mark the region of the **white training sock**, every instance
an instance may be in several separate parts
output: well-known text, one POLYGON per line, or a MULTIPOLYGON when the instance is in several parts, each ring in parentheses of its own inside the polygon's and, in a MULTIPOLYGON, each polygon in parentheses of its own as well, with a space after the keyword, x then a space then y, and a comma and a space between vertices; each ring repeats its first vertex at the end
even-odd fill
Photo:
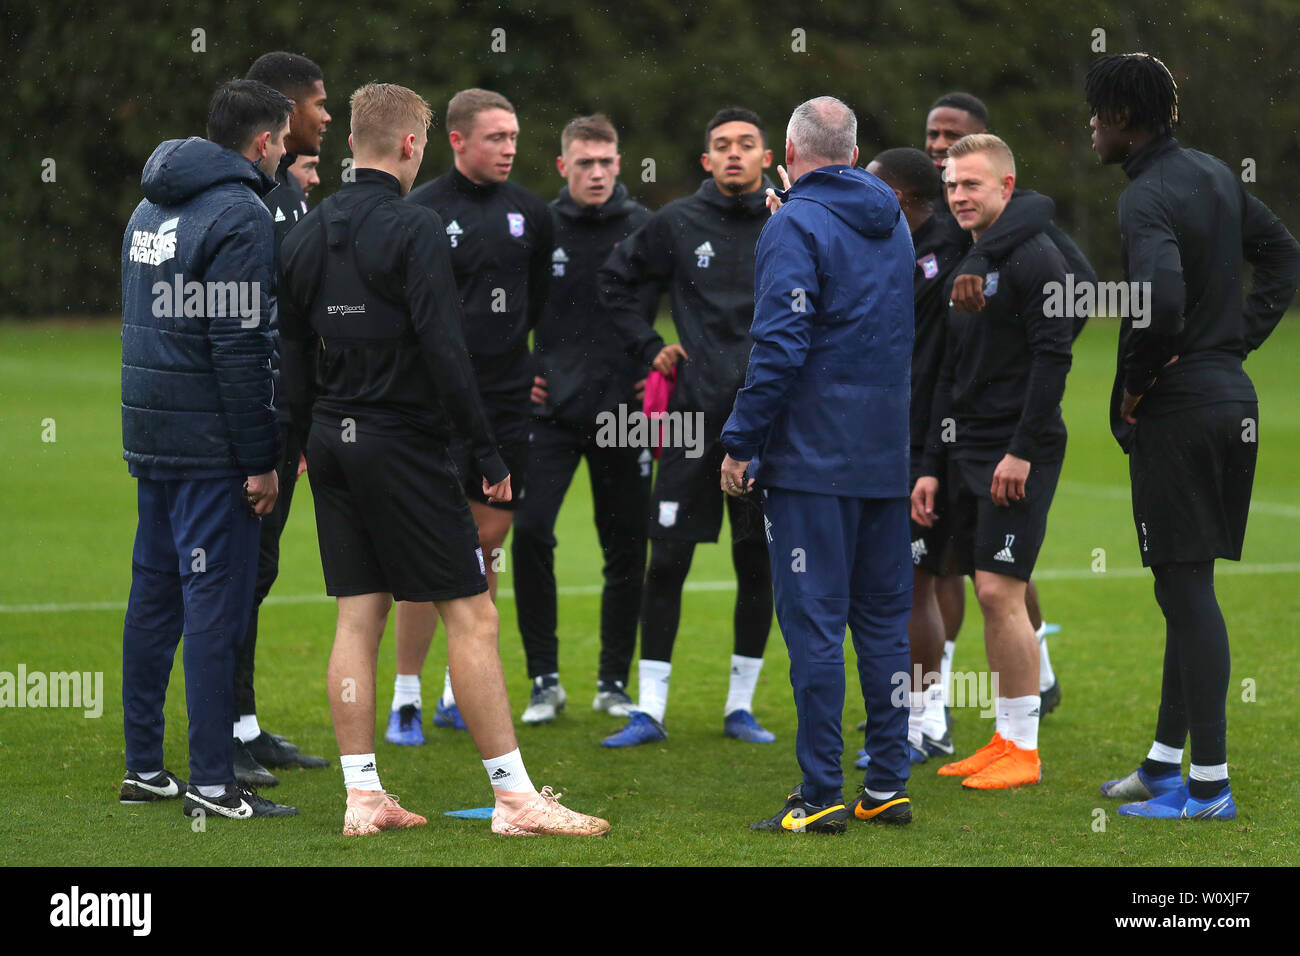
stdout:
POLYGON ((947 732, 947 719, 944 707, 944 696, 942 684, 935 684, 924 690, 925 706, 922 733, 936 740, 941 740, 947 732))
POLYGON ((210 799, 220 797, 225 793, 226 789, 225 785, 198 785, 196 789, 198 790, 201 796, 210 799))
POLYGON ((913 691, 909 693, 908 738, 909 744, 919 750, 922 744, 922 726, 925 713, 925 693, 921 691, 913 691))
POLYGON ((340 755, 340 763, 344 776, 345 788, 372 791, 382 791, 382 787, 378 773, 374 753, 367 754, 340 755))
POLYGON ((1158 742, 1154 742, 1146 758, 1156 761, 1173 764, 1180 767, 1183 759, 1183 748, 1173 748, 1158 742))
POLYGON ((453 693, 450 675, 449 665, 445 670, 444 686, 441 699, 441 703, 445 707, 455 706, 455 698, 453 693))
POLYGON ((256 714, 239 716, 234 723, 233 736, 245 743, 250 742, 260 736, 261 732, 256 714))
POLYGON ((941 679, 939 684, 942 688, 944 706, 949 706, 951 702, 951 676, 953 657, 955 646, 955 641, 945 641, 940 670, 941 679))
POLYGON ((163 770, 154 770, 156 771, 142 772, 136 772, 138 777, 145 782, 151 782, 162 774, 163 770))
POLYGON ((639 660, 639 698, 637 709, 643 711, 661 723, 664 719, 668 691, 672 666, 670 662, 643 659, 639 660))
POLYGON ((893 798, 900 791, 875 791, 870 789, 864 788, 864 792, 870 797, 875 800, 885 800, 893 798))
POLYGON ((1036 750, 1038 746, 1038 735, 1040 699, 1038 695, 1028 695, 1015 698, 999 698, 998 713, 1001 718, 1005 712, 1005 730, 1002 735, 1023 750, 1036 750))
POLYGON ((753 712, 753 698, 764 658, 747 657, 733 654, 731 658, 730 678, 728 695, 724 710, 724 717, 738 710, 753 712))
POLYGON ((995 733, 1008 740, 1007 717, 1007 712, 1004 705, 1007 698, 1000 697, 996 697, 994 701, 995 719, 995 733))
POLYGON ((418 708, 422 707, 421 688, 421 677, 419 673, 410 675, 397 674, 394 683, 394 691, 392 700, 391 711, 398 711, 402 706, 413 705, 418 708))
POLYGON ((517 748, 507 754, 481 761, 488 774, 491 785, 496 790, 515 792, 532 793, 536 792, 523 763, 520 752, 517 748))
POLYGON ((1189 779, 1210 782, 1216 782, 1228 779, 1228 767, 1226 763, 1212 766, 1203 766, 1194 764, 1190 764, 1189 779))
POLYGON ((1039 675, 1040 693, 1047 691, 1057 682, 1051 665, 1046 636, 1046 623, 1042 623, 1036 633, 1039 642, 1040 656, 1040 666, 1039 675))

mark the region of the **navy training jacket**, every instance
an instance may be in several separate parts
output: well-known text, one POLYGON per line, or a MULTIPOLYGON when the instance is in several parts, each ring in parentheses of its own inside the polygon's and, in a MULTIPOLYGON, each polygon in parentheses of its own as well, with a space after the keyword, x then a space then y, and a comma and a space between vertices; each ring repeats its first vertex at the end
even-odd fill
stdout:
POLYGON ((122 418, 124 457, 137 477, 173 478, 263 474, 276 466, 280 440, 274 407, 272 308, 275 290, 273 219, 261 199, 276 184, 243 155, 198 137, 162 142, 147 161, 140 180, 146 198, 134 209, 122 245, 122 418))
POLYGON ((839 496, 876 498, 908 496, 910 363, 913 343, 913 249, 909 229, 892 190, 874 175, 846 165, 822 167, 799 178, 761 234, 756 252, 754 342, 744 383, 722 434, 723 445, 734 460, 760 460, 754 477, 761 485, 839 496))

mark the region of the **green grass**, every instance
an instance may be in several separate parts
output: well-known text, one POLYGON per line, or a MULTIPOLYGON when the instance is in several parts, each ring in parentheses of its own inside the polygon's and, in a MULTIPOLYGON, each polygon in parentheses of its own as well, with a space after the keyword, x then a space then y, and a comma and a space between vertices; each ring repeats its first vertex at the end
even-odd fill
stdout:
MULTIPOLYGON (((772 813, 799 775, 793 752, 794 716, 780 631, 773 630, 755 708, 779 739, 773 746, 740 745, 720 734, 731 640, 731 591, 696 589, 685 595, 665 744, 610 752, 596 746, 619 723, 589 710, 598 648, 598 596, 576 592, 560 598, 561 664, 571 708, 553 728, 519 728, 530 776, 564 792, 569 803, 614 822, 608 841, 505 841, 491 837, 484 823, 444 818, 443 811, 489 803, 488 784, 467 735, 437 730, 423 749, 383 744, 381 712, 377 747, 383 782, 431 820, 425 829, 356 841, 341 837, 343 793, 339 770, 285 772, 273 797, 299 806, 299 818, 239 824, 219 820, 194 833, 175 804, 128 808, 115 800, 122 769, 120 639, 135 521, 134 486, 120 457, 119 337, 116 323, 0 324, 0 439, 3 443, 0 598, 0 671, 103 671, 106 703, 100 719, 60 709, 0 711, 0 762, 24 782, 0 797, 0 863, 77 865, 600 864, 828 864, 1265 865, 1295 862, 1297 854, 1297 741, 1300 586, 1300 418, 1288 356, 1300 353, 1300 324, 1293 316, 1248 366, 1261 396, 1261 452, 1243 568, 1224 562, 1217 590, 1232 634, 1233 670, 1228 705, 1230 766, 1241 815, 1230 825, 1175 825, 1119 819, 1096 789, 1102 780, 1129 772, 1150 744, 1157 699, 1164 626, 1139 563, 1127 499, 1126 461, 1109 435, 1105 413, 1114 362, 1115 325, 1094 321, 1079 341, 1064 406, 1071 442, 1037 576, 1047 617, 1065 628, 1050 644, 1065 700, 1043 725, 1044 782, 1016 793, 970 793, 921 766, 911 780, 917 822, 903 831, 857 826, 841 840, 778 838, 746 832, 747 823, 772 813), (1090 573, 1097 547, 1105 550, 1107 573, 1090 573), (14 611, 15 605, 70 605, 76 609, 14 611), (46 418, 55 419, 56 442, 40 440, 46 418), (1105 832, 1093 831, 1095 807, 1109 814, 1105 832), (1255 701, 1241 700, 1245 679, 1255 682, 1255 701)), ((262 616, 258 679, 262 723, 314 752, 336 757, 323 686, 335 614, 323 591, 308 487, 300 486, 284 542, 280 579, 262 616)), ((580 591, 599 582, 599 562, 586 476, 577 476, 559 522, 558 584, 580 591)), ((527 703, 526 678, 512 599, 503 598, 501 647, 515 714, 527 703)), ((186 774, 184 688, 178 659, 168 700, 167 765, 186 774)), ((971 671, 985 666, 977 608, 970 600, 955 667, 971 671)), ((731 578, 726 547, 700 547, 687 586, 731 578)), ((954 734, 961 752, 984 743, 992 729, 972 709, 956 712, 954 734)), ((446 647, 440 637, 426 669, 425 698, 431 701, 440 685, 446 647)), ((390 638, 380 657, 381 711, 387 704, 394 669, 390 638)), ((849 729, 846 787, 852 794, 857 736, 849 729)), ((845 726, 862 718, 852 680, 845 726)))

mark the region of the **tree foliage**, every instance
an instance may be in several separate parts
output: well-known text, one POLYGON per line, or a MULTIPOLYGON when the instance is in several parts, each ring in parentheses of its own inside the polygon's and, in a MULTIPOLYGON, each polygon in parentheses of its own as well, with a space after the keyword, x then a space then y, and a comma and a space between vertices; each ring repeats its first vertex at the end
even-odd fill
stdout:
POLYGON ((8 6, 3 68, 15 109, 5 140, 4 230, 0 234, 0 288, 4 314, 97 313, 119 309, 121 231, 140 197, 139 174, 145 159, 161 139, 203 134, 208 99, 217 83, 243 73, 259 54, 276 48, 305 53, 323 66, 334 121, 323 148, 318 200, 336 187, 346 152, 347 95, 369 79, 403 83, 427 96, 437 115, 420 182, 439 174, 451 164, 441 120, 449 95, 469 85, 498 89, 516 104, 522 127, 515 179, 550 199, 561 184, 554 167, 560 128, 574 114, 602 110, 621 130, 625 183, 652 208, 694 189, 703 175, 699 165, 704 123, 721 105, 746 105, 763 115, 779 162, 785 121, 796 103, 819 93, 838 95, 858 111, 863 161, 889 146, 921 145, 926 106, 940 93, 963 88, 986 100, 994 129, 1016 152, 1021 183, 1053 196, 1060 221, 1107 276, 1118 277, 1115 201, 1127 181, 1117 168, 1100 168, 1089 146, 1082 82, 1101 28, 1108 53, 1143 49, 1164 58, 1180 84, 1183 143, 1220 156, 1234 170, 1253 158, 1257 181, 1247 186, 1297 231, 1300 206, 1287 174, 1300 170, 1300 86, 1293 46, 1300 33, 1300 8, 1289 0, 1151 0, 1139 8, 1090 0, 1057 5, 1014 0, 942 0, 910 5, 864 0, 766 6, 727 0, 685 5, 664 0, 601 5, 571 1, 478 3, 449 0, 238 4, 205 0, 173 5, 87 4, 69 12, 26 0, 8 6), (645 158, 654 159, 655 181, 642 181, 645 158), (54 160, 54 182, 41 181, 46 159, 54 160), (204 50, 197 53, 194 30, 203 30, 204 50))

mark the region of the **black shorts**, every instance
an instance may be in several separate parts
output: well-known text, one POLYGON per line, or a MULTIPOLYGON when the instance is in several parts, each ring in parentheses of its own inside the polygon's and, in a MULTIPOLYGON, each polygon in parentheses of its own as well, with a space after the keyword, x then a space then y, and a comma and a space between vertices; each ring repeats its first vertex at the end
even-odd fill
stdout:
POLYGON ((509 502, 489 502, 482 489, 483 476, 467 441, 458 436, 451 442, 450 455, 462 483, 464 496, 470 501, 509 511, 514 510, 526 492, 527 466, 533 419, 530 413, 523 411, 518 413, 485 406, 485 413, 500 455, 510 474, 512 498, 509 502))
MULTIPOLYGON (((909 519, 911 547, 913 565, 939 577, 952 572, 945 567, 944 557, 951 538, 947 507, 943 508, 936 516, 931 527, 925 527, 909 519)), ((921 452, 914 449, 912 453, 909 486, 909 495, 921 473, 920 464, 921 452)))
POLYGON ((947 502, 952 538, 952 573, 966 576, 977 570, 1001 574, 1025 581, 1029 580, 1044 539, 1048 514, 1062 467, 1061 463, 1033 463, 1027 480, 1025 497, 1006 507, 995 506, 991 497, 992 477, 999 461, 977 461, 961 459, 949 462, 947 502))
POLYGON ((1231 402, 1195 407, 1156 416, 1139 417, 1129 457, 1133 513, 1143 566, 1182 562, 1200 562, 1221 558, 1240 561, 1258 451, 1258 403, 1231 402))
POLYGON ((320 426, 312 428, 306 454, 315 509, 318 538, 327 594, 336 597, 390 592, 397 601, 439 601, 471 596, 488 590, 477 530, 455 472, 444 449, 422 436, 396 436, 357 432, 354 441, 344 441, 339 429, 320 426))
POLYGON ((721 489, 721 466, 725 453, 720 440, 705 441, 700 457, 688 457, 689 448, 669 446, 661 450, 652 497, 648 538, 702 542, 717 542, 720 533, 725 498, 734 542, 749 540, 764 535, 762 511, 757 491, 737 498, 725 495, 721 489))

